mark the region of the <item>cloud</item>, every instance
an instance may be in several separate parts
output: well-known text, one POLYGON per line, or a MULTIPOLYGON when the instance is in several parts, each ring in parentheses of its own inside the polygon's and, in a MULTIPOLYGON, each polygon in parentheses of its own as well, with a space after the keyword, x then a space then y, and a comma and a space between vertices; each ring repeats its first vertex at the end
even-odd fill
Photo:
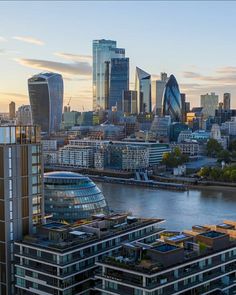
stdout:
POLYGON ((7 40, 7 39, 1 36, 0 37, 0 42, 6 42, 7 40))
POLYGON ((92 60, 92 56, 88 55, 84 55, 68 53, 59 52, 55 52, 54 55, 67 60, 78 61, 84 61, 91 62, 92 60))
POLYGON ((196 72, 186 71, 184 73, 183 71, 183 76, 186 78, 195 78, 199 79, 203 76, 202 75, 196 72))
POLYGON ((92 68, 90 64, 86 62, 78 62, 66 63, 50 61, 46 60, 30 59, 26 59, 20 58, 22 59, 15 59, 18 63, 24 66, 28 67, 42 70, 55 71, 66 75, 70 75, 74 76, 78 75, 87 76, 91 76, 92 70, 92 68))
POLYGON ((20 98, 24 99, 28 98, 28 96, 24 94, 20 93, 10 92, 0 92, 1 95, 12 97, 13 99, 16 98, 20 98))
POLYGON ((25 36, 15 36, 11 38, 13 39, 24 42, 32 44, 41 46, 44 45, 44 42, 40 40, 33 37, 25 36))

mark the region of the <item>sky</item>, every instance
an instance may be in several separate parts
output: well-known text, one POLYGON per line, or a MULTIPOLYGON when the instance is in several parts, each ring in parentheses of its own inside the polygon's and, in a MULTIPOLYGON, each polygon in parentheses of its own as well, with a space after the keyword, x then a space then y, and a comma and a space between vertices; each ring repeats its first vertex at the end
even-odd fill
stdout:
POLYGON ((236 44, 235 39, 236 17, 236 2, 230 1, 121 1, 115 1, 29 1, 25 2, 19 1, 0 2, 0 112, 8 111, 8 105, 13 99, 18 107, 23 104, 29 104, 27 82, 28 77, 43 71, 54 71, 62 74, 64 81, 64 104, 66 105, 71 97, 71 108, 78 111, 92 109, 92 39, 109 39, 116 40, 118 47, 126 48, 126 56, 130 58, 130 88, 134 88, 134 75, 136 66, 150 73, 154 80, 159 78, 160 72, 164 71, 169 74, 174 74, 179 84, 181 92, 185 93, 192 106, 200 105, 200 95, 209 92, 217 92, 220 102, 224 92, 230 92, 232 96, 232 107, 236 108, 236 44))

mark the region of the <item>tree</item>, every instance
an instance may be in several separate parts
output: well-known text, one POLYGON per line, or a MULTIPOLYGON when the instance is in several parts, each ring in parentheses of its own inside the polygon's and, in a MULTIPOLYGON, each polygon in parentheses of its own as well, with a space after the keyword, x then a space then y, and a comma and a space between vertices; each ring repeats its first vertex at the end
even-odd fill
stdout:
POLYGON ((182 154, 181 150, 177 147, 175 147, 172 152, 168 152, 163 154, 162 163, 163 164, 170 168, 173 168, 179 166, 177 165, 182 165, 184 163, 188 161, 188 156, 183 154, 182 154))
POLYGON ((223 148, 220 143, 216 140, 211 138, 211 139, 208 140, 207 145, 207 155, 213 157, 217 157, 215 156, 223 150, 223 148))
POLYGON ((234 151, 236 151, 236 140, 232 140, 229 145, 229 150, 233 152, 234 151))
POLYGON ((223 150, 221 151, 217 154, 218 162, 220 162, 224 161, 226 163, 230 163, 231 161, 231 157, 230 152, 226 150, 223 150))

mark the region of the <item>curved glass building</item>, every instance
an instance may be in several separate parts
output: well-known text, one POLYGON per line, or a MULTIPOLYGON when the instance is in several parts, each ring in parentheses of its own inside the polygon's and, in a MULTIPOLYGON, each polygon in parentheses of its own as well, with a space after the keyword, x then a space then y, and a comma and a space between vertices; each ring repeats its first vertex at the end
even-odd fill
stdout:
POLYGON ((44 174, 44 184, 45 206, 45 214, 52 214, 52 220, 60 221, 66 221, 70 223, 73 223, 81 219, 85 219, 91 217, 91 215, 101 213, 108 213, 108 207, 104 196, 100 190, 93 181, 89 178, 80 174, 71 172, 52 172, 44 174))
POLYGON ((151 75, 141 69, 137 67, 136 66, 135 85, 135 89, 137 92, 137 103, 138 113, 150 113, 151 111, 151 75))
POLYGON ((182 119, 182 106, 181 97, 178 84, 174 75, 171 75, 167 83, 166 84, 163 95, 163 115, 170 115, 173 122, 180 122, 182 119))
POLYGON ((63 80, 61 75, 56 73, 46 73, 48 72, 35 75, 28 80, 28 88, 31 108, 32 114, 32 120, 34 125, 38 125, 41 127, 41 131, 50 134, 55 132, 59 130, 62 119, 63 97, 63 80))

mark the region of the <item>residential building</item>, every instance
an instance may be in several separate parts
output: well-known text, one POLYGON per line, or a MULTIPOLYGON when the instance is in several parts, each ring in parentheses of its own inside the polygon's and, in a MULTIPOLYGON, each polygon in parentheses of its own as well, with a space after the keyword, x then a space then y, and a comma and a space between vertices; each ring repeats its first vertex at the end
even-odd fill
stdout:
POLYGON ((17 124, 20 125, 32 125, 32 116, 31 109, 30 105, 23 105, 19 107, 17 113, 17 124))
POLYGON ((159 226, 165 221, 162 219, 138 218, 125 214, 116 214, 114 213, 109 215, 99 214, 93 216, 91 221, 81 222, 80 224, 71 226, 56 222, 46 224, 39 228, 36 235, 28 236, 21 240, 15 243, 16 286, 16 295, 31 295, 40 294, 47 295, 51 294, 58 295, 65 294, 76 295, 80 294, 87 295, 91 293, 94 288, 94 274, 98 267, 94 264, 103 257, 113 254, 116 250, 120 248, 123 242, 134 241, 154 241, 163 229, 159 226))
POLYGON ((9 119, 11 120, 15 119, 16 115, 16 110, 15 112, 16 107, 15 102, 11 101, 11 103, 9 105, 9 119))
POLYGON ((16 294, 14 288, 14 266, 13 245, 14 241, 22 239, 26 235, 33 233, 37 225, 41 223, 44 214, 42 180, 42 153, 40 141, 40 131, 38 127, 32 126, 0 126, 0 295, 11 295, 16 294))
POLYGON ((231 106, 231 94, 229 93, 224 93, 223 98, 223 106, 224 110, 228 110, 226 111, 230 110, 231 106))
POLYGON ((134 91, 130 90, 129 91, 125 91, 123 92, 122 103, 123 101, 122 111, 127 114, 137 114, 137 91, 134 91))
POLYGON ((215 114, 215 110, 217 110, 218 109, 219 99, 218 95, 217 95, 213 92, 210 94, 201 95, 201 106, 203 109, 203 113, 205 118, 212 116, 212 118, 215 114))
POLYGON ((50 220, 57 221, 65 221, 69 223, 74 223, 84 219, 89 219, 92 215, 108 213, 108 207, 104 196, 100 190, 90 178, 77 173, 60 171, 56 172, 44 173, 44 187, 45 209, 45 214, 50 215, 50 220))
POLYGON ((161 162, 164 152, 165 153, 170 151, 170 148, 168 144, 156 142, 149 142, 132 140, 128 141, 129 140, 123 141, 116 141, 94 140, 70 140, 68 145, 81 146, 85 146, 93 148, 93 152, 95 153, 101 146, 105 146, 109 144, 118 145, 122 145, 126 148, 128 146, 139 147, 143 147, 148 149, 149 153, 149 161, 148 166, 152 166, 157 165, 161 162))
POLYGON ((151 104, 151 75, 141 69, 137 67, 136 68, 135 85, 135 89, 137 92, 137 103, 138 113, 150 113, 152 109, 151 104))
POLYGON ((236 117, 231 117, 231 120, 229 121, 225 121, 227 122, 222 123, 221 128, 221 130, 225 132, 228 135, 232 136, 236 136, 236 117))
POLYGON ((182 122, 182 109, 183 109, 180 92, 178 84, 174 75, 171 75, 166 83, 163 95, 163 116, 168 115, 172 116, 171 117, 172 122, 182 122))
POLYGON ((33 124, 41 126, 41 131, 49 134, 54 133, 59 130, 62 120, 63 98, 63 80, 61 75, 56 73, 48 73, 46 72, 35 75, 28 79, 28 86, 30 102, 32 114, 32 118, 33 124))
POLYGON ((88 168, 93 167, 93 150, 91 147, 85 146, 84 147, 78 146, 74 146, 69 144, 59 149, 58 154, 58 164, 63 166, 72 167, 81 167, 88 168))
POLYGON ((236 244, 235 237, 229 233, 235 233, 235 221, 234 224, 224 224, 216 226, 217 230, 211 230, 209 226, 194 225, 191 231, 177 232, 167 231, 160 234, 160 239, 153 243, 138 243, 136 242, 124 244, 121 250, 117 251, 116 255, 105 257, 102 261, 98 261, 97 264, 100 268, 100 273, 97 273, 95 277, 99 280, 96 285, 96 289, 100 294, 109 295, 124 294, 128 295, 135 294, 165 295, 210 294, 234 294, 236 289, 235 279, 236 273, 235 263, 236 251, 236 244))

